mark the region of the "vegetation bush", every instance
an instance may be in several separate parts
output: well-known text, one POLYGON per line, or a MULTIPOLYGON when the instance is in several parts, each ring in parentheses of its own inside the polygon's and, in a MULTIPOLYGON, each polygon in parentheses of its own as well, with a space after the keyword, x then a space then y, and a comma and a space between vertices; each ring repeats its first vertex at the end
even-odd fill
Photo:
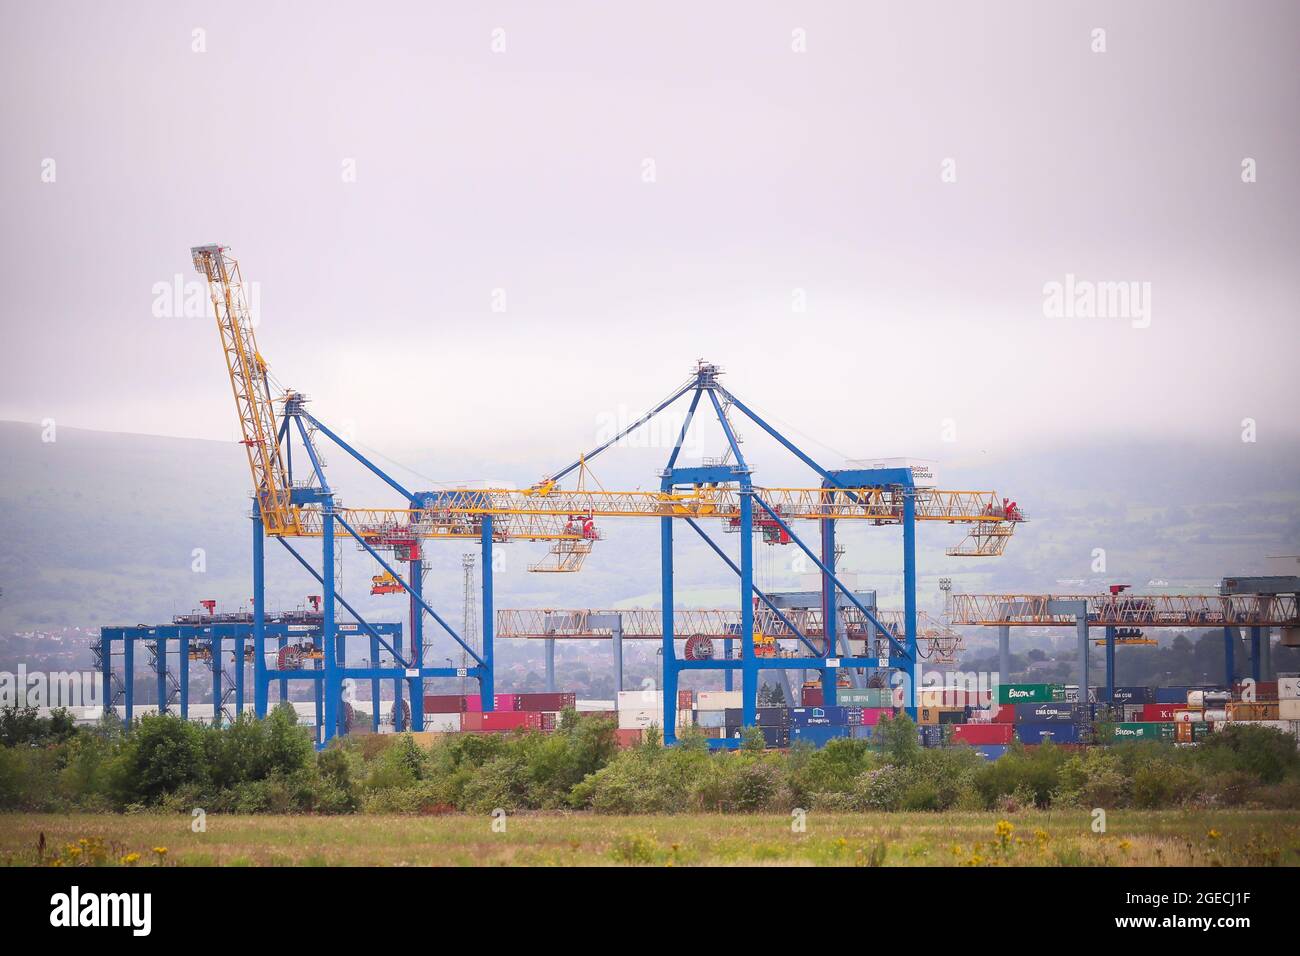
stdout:
POLYGON ((41 719, 32 711, 0 711, 0 809, 45 811, 154 809, 166 812, 311 813, 428 813, 574 809, 619 814, 787 812, 794 807, 825 812, 934 811, 1046 807, 1165 808, 1186 805, 1300 807, 1300 767, 1295 738, 1265 727, 1231 725, 1192 749, 1147 740, 1073 752, 1048 744, 1028 749, 1015 744, 999 761, 987 762, 968 747, 922 748, 907 716, 881 721, 873 741, 840 737, 818 750, 800 743, 783 752, 764 749, 762 734, 749 734, 735 752, 712 752, 700 730, 685 730, 677 746, 666 749, 652 732, 639 747, 619 751, 612 721, 567 712, 554 733, 450 734, 425 747, 411 735, 350 736, 317 753, 290 707, 281 707, 261 721, 245 716, 222 728, 189 723, 172 716, 143 716, 127 734, 115 720, 80 729, 63 712, 41 719))

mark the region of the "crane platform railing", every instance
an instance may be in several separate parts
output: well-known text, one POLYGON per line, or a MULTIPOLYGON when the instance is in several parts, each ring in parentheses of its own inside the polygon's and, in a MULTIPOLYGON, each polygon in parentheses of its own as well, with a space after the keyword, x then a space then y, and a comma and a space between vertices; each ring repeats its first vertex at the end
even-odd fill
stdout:
MULTIPOLYGON (((475 538, 481 531, 476 516, 494 515, 494 532, 500 539, 583 540, 583 533, 567 527, 576 513, 602 519, 624 517, 738 520, 741 493, 732 488, 709 488, 686 492, 628 491, 551 491, 544 493, 506 489, 457 490, 428 495, 422 508, 339 508, 335 511, 355 526, 379 535, 404 533, 423 538, 475 538)), ((881 525, 903 522, 902 491, 871 486, 855 489, 757 488, 753 490, 785 518, 793 520, 859 520, 881 525)), ((979 534, 1006 538, 1025 517, 1017 510, 1010 517, 995 492, 915 489, 916 520, 977 525, 979 534)), ((301 507, 296 530, 285 533, 312 536, 320 535, 324 513, 316 506, 301 507)))
POLYGON ((1124 593, 1119 595, 1103 594, 1074 595, 1022 594, 951 594, 951 623, 955 625, 1064 626, 1077 624, 1072 614, 1052 613, 1051 604, 1058 602, 1086 602, 1088 624, 1098 626, 1136 626, 1159 627, 1281 626, 1294 625, 1297 620, 1296 595, 1244 595, 1222 596, 1183 595, 1147 595, 1124 593))
MULTIPOLYGON (((662 614, 658 609, 634 608, 617 610, 585 609, 498 609, 496 615, 496 637, 504 639, 601 640, 612 638, 611 620, 617 615, 621 620, 623 640, 662 640, 662 614)), ((677 609, 674 613, 674 633, 682 642, 701 637, 713 640, 738 639, 741 622, 740 610, 716 609, 677 609)), ((923 611, 918 613, 918 639, 927 649, 921 656, 934 663, 953 663, 965 646, 961 635, 923 611)), ((784 615, 806 638, 825 638, 821 608, 785 608, 784 615)), ((840 630, 848 640, 888 639, 878 631, 873 635, 866 619, 852 605, 841 607, 840 630)), ((755 612, 755 630, 774 640, 794 640, 798 638, 769 608, 759 607, 755 612)), ((898 639, 904 632, 904 613, 898 609, 874 610, 877 619, 898 639)))
MULTIPOLYGON (((617 610, 591 609, 498 609, 496 613, 496 637, 503 638, 546 639, 599 639, 609 637, 612 631, 609 621, 615 614, 621 618, 623 639, 658 640, 662 638, 662 613, 659 609, 634 608, 617 610)), ((674 613, 674 634, 683 639, 695 635, 721 639, 738 637, 741 615, 739 609, 676 609, 674 613)), ((824 637, 821 608, 783 608, 783 613, 806 637, 824 637)), ((847 606, 840 609, 844 635, 853 640, 867 639, 869 632, 868 622, 855 607, 847 606)), ((796 638, 769 609, 761 607, 755 611, 756 628, 777 639, 796 638)), ((903 611, 877 609, 874 614, 897 638, 903 630, 903 611)), ((929 620, 922 611, 919 619, 929 620)))

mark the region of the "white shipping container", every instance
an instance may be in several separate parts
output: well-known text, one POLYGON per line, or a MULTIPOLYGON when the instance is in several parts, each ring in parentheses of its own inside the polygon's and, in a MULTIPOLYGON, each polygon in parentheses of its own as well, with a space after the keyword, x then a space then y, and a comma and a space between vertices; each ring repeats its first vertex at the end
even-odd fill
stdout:
POLYGON ((424 715, 424 731, 459 733, 462 728, 462 715, 458 713, 434 713, 424 715))
POLYGON ((636 691, 622 691, 618 692, 617 708, 620 712, 626 710, 655 709, 662 713, 663 701, 663 692, 659 690, 638 690, 636 691))
POLYGON ((696 711, 695 718, 695 722, 700 728, 711 729, 723 728, 725 725, 725 711, 696 711))
POLYGON ((620 709, 618 715, 618 728, 622 730, 642 730, 651 726, 659 726, 662 722, 662 711, 653 708, 632 709, 620 709))
POLYGON ((1296 699, 1300 699, 1300 677, 1279 677, 1278 681, 1279 689, 1279 696, 1281 700, 1296 699))
POLYGON ((697 695, 697 709, 703 711, 719 711, 743 707, 742 691, 699 691, 697 695))
POLYGON ((617 703, 613 700, 575 700, 575 710, 578 712, 596 712, 613 711, 617 709, 617 703))
POLYGON ((1286 733, 1294 733, 1294 722, 1286 720, 1231 720, 1223 722, 1228 725, 1246 725, 1254 727, 1266 727, 1286 733))
POLYGON ((1281 720, 1288 721, 1300 721, 1300 699, 1288 698, 1279 700, 1279 716, 1281 720))

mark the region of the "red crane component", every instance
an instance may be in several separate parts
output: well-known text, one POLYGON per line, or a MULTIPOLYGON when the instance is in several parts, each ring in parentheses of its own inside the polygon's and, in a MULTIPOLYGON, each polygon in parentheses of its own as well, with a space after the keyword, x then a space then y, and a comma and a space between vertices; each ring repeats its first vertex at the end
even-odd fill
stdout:
POLYGON ((209 615, 213 614, 217 603, 215 599, 206 599, 199 602, 202 607, 205 608, 209 615))
POLYGON ((684 648, 684 656, 686 660, 712 660, 714 656, 714 646, 712 641, 708 636, 701 634, 694 634, 687 638, 684 648))
MULTIPOLYGON (((752 515, 752 526, 755 531, 761 532, 764 543, 771 545, 786 545, 792 542, 789 534, 774 517, 765 513, 752 515)), ((728 518, 726 531, 734 533, 739 532, 741 525, 741 518, 736 515, 728 518)), ((776 507, 777 514, 782 514, 782 508, 776 507)))
POLYGON ((565 525, 565 534, 577 535, 586 540, 599 540, 599 535, 595 526, 593 516, 589 514, 570 514, 565 525))
POLYGON ((397 593, 402 593, 404 589, 396 577, 387 572, 381 574, 372 576, 371 595, 379 595, 397 593))

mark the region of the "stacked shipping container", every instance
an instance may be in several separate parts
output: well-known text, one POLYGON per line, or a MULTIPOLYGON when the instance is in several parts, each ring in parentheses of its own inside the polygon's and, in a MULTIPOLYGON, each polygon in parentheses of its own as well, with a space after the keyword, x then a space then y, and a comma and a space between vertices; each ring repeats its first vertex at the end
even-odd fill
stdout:
MULTIPOLYGON (((1144 740, 1194 744, 1225 724, 1245 722, 1273 727, 1300 736, 1300 675, 1285 675, 1275 682, 1241 682, 1231 689, 1116 687, 1112 703, 1096 703, 1105 691, 1091 687, 1085 696, 1076 688, 1058 684, 1003 684, 993 695, 939 688, 926 688, 918 693, 917 722, 923 746, 967 745, 993 760, 1015 741, 1032 747, 1049 741, 1064 746, 1144 740)), ((840 736, 871 740, 882 716, 896 714, 897 690, 885 688, 838 688, 836 706, 820 706, 821 688, 803 687, 801 707, 758 707, 756 722, 770 748, 785 748, 802 741, 818 747, 840 736)), ((484 713, 478 695, 429 695, 424 698, 426 730, 441 732, 549 731, 556 727, 560 711, 572 708, 593 712, 592 702, 579 702, 570 694, 504 694, 494 697, 494 709, 484 713)), ((742 697, 740 691, 683 691, 676 702, 678 728, 696 726, 711 738, 739 737, 743 731, 742 697)), ((644 740, 646 729, 661 725, 664 705, 662 690, 620 692, 614 710, 595 710, 617 720, 619 745, 632 746, 644 740)))

